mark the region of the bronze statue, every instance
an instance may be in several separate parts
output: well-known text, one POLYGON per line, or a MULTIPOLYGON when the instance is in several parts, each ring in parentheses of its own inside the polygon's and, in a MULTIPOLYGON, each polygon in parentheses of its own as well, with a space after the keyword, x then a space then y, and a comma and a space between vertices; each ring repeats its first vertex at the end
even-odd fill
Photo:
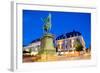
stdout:
POLYGON ((44 30, 46 34, 49 33, 50 29, 51 31, 51 14, 49 14, 49 15, 44 21, 43 30, 44 30))

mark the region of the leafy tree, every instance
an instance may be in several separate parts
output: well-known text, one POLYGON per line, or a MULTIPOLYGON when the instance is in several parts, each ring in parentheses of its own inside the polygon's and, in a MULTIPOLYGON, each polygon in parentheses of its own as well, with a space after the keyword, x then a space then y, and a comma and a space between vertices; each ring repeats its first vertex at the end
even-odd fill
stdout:
POLYGON ((83 51, 83 47, 80 41, 80 40, 77 39, 75 43, 75 50, 78 51, 83 51))
POLYGON ((81 44, 77 44, 75 48, 76 51, 83 51, 83 46, 81 44))
POLYGON ((29 50, 29 53, 33 52, 32 51, 31 47, 29 50))

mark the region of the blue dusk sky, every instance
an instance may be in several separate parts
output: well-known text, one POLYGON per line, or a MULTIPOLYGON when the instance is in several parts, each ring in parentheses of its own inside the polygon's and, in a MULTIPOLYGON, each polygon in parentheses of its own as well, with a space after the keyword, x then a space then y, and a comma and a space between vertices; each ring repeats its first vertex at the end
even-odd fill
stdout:
POLYGON ((29 44, 34 40, 42 37, 43 35, 43 26, 44 22, 41 20, 44 19, 49 15, 50 12, 51 14, 51 19, 52 27, 50 32, 56 36, 56 37, 60 35, 66 33, 74 31, 72 30, 79 31, 81 33, 85 41, 86 45, 86 47, 89 47, 91 44, 91 13, 73 12, 64 12, 56 11, 58 12, 52 11, 43 11, 27 10, 23 10, 23 45, 27 45, 29 44))

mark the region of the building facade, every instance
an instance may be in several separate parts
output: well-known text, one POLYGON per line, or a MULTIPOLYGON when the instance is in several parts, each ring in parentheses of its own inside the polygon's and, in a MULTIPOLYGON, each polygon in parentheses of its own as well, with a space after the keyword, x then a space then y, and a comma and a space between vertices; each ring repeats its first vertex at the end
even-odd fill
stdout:
MULTIPOLYGON (((83 47, 83 51, 84 50, 86 49, 85 44, 85 42, 80 32, 74 31, 73 32, 67 33, 59 36, 55 39, 54 40, 54 44, 57 52, 60 51, 64 52, 69 51, 74 51, 75 49, 75 44, 77 44, 77 40, 83 47)), ((23 50, 28 49, 32 49, 32 51, 37 52, 41 49, 41 39, 37 39, 33 41, 32 41, 30 45, 23 48, 25 49, 23 50)))
POLYGON ((32 55, 38 54, 39 48, 40 50, 40 46, 41 44, 40 39, 35 39, 37 40, 34 40, 31 42, 32 43, 27 46, 23 47, 23 51, 25 51, 30 52, 31 56, 32 55), (31 49, 31 52, 30 51, 31 49))
POLYGON ((62 51, 71 51, 75 50, 75 46, 77 43, 78 42, 83 46, 83 50, 85 50, 86 49, 85 44, 85 42, 80 32, 73 31, 73 32, 68 33, 61 35, 57 37, 55 43, 56 43, 56 47, 58 50, 59 52, 59 50, 62 51))

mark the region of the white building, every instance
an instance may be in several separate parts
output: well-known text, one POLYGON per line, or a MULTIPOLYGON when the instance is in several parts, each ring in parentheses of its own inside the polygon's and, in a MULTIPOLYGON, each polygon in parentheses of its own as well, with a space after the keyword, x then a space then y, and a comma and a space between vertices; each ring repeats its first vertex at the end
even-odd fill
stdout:
MULTIPOLYGON (((75 50, 75 46, 73 46, 77 43, 75 42, 78 41, 82 44, 83 48, 84 51, 86 49, 85 44, 85 42, 80 32, 72 31, 74 32, 67 33, 59 36, 54 40, 54 44, 57 51, 71 51, 75 50)), ((40 40, 42 39, 38 39, 34 40, 31 42, 32 43, 22 49, 25 50, 30 50, 30 48, 32 52, 37 53, 38 53, 39 49, 41 49, 41 41, 40 40)))
POLYGON ((32 41, 30 45, 29 43, 29 45, 24 47, 23 50, 24 51, 30 51, 31 49, 31 53, 29 54, 33 55, 38 54, 39 48, 40 50, 40 46, 41 44, 40 39, 35 39, 37 40, 32 41))
POLYGON ((58 50, 58 52, 60 48, 61 51, 71 51, 75 50, 75 45, 77 42, 78 40, 83 47, 83 51, 84 50, 86 49, 85 44, 85 42, 81 34, 81 33, 74 31, 73 32, 67 33, 63 35, 58 36, 56 39, 55 44, 56 42, 56 47, 58 50))

